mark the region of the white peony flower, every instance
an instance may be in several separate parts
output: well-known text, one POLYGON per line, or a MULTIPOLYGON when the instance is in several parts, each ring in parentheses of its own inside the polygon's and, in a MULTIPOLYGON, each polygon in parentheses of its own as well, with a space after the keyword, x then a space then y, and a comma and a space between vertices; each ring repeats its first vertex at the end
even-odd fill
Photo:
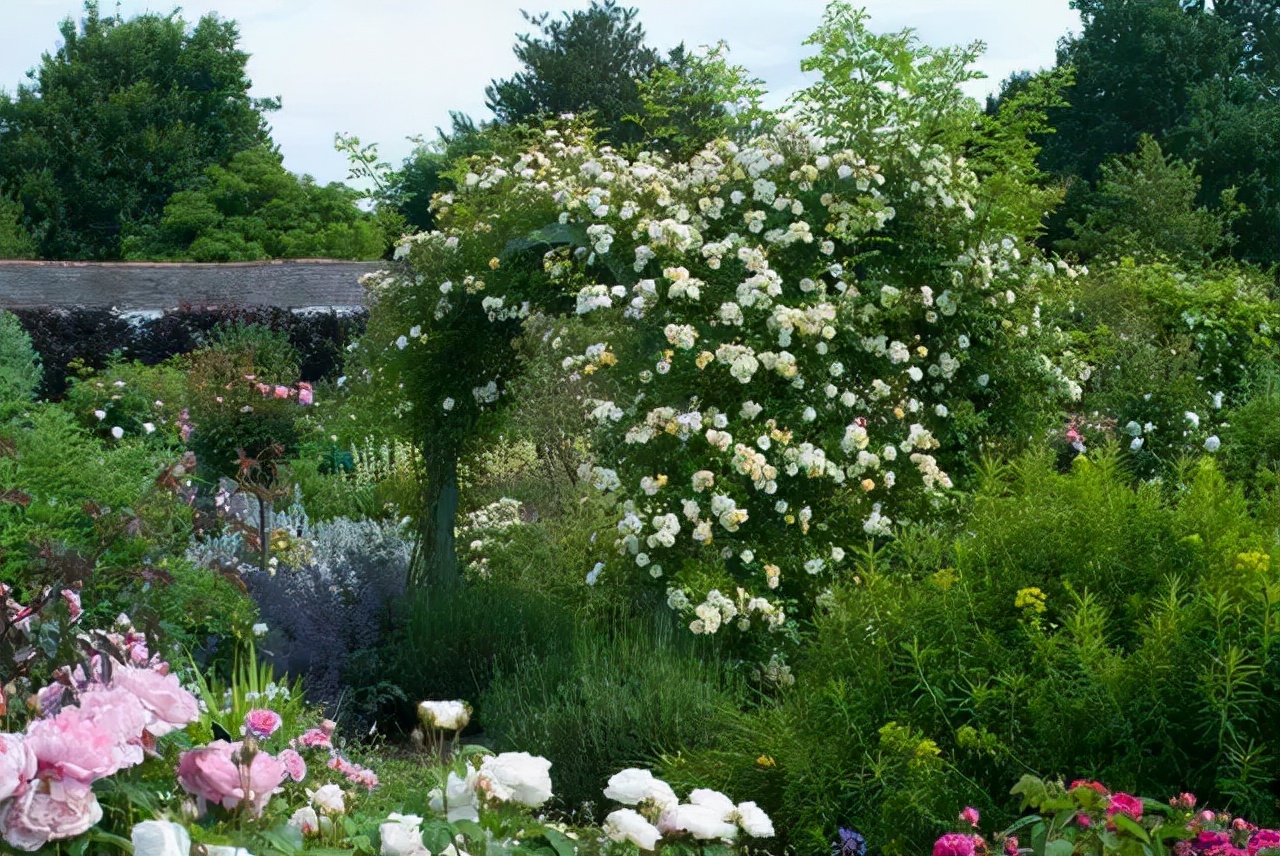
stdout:
POLYGON ((113 437, 117 440, 123 439, 124 434, 124 430, 119 426, 112 427, 110 432, 113 437))
POLYGON ((98 409, 93 411, 94 416, 100 421, 104 420, 107 414, 105 410, 98 409))
POLYGON ((729 820, 736 810, 734 803, 724 794, 718 791, 703 788, 694 790, 690 792, 688 799, 691 804, 707 807, 718 811, 722 820, 729 820))
POLYGON ((312 801, 321 811, 332 814, 342 814, 346 811, 343 792, 340 786, 335 784, 327 784, 314 791, 307 791, 309 797, 312 801))
POLYGON ((612 840, 618 842, 628 841, 635 844, 642 850, 649 851, 654 850, 658 841, 661 837, 661 832, 636 811, 628 808, 612 811, 606 818, 602 828, 606 835, 612 840))
POLYGON ((665 782, 653 776, 650 771, 634 768, 630 768, 619 772, 609 779, 604 795, 608 798, 625 805, 634 806, 649 801, 664 810, 678 805, 678 800, 672 788, 665 782))
POLYGON ((179 824, 168 821, 152 820, 138 823, 133 828, 131 835, 135 856, 188 856, 191 846, 190 836, 186 829, 179 824))
POLYGON ((429 852, 423 845, 420 828, 423 818, 415 815, 404 815, 397 813, 390 813, 387 819, 379 828, 382 845, 381 856, 428 856, 429 852))
POLYGON ((483 758, 479 772, 478 787, 500 801, 511 801, 532 808, 539 807, 552 797, 552 785, 549 773, 551 761, 525 752, 509 752, 483 758))
POLYGON ((304 836, 317 834, 321 828, 321 821, 313 806, 303 806, 294 812, 288 821, 288 825, 299 830, 304 836))
POLYGON ((462 729, 469 723, 470 713, 470 707, 463 701, 420 701, 418 708, 418 717, 425 727, 456 731, 462 729))
POLYGON ((663 812, 659 820, 658 827, 664 834, 674 832, 687 832, 697 840, 733 840, 737 833, 737 826, 722 819, 718 808, 691 804, 682 804, 663 812))
POLYGON ((450 823, 460 820, 478 821, 478 796, 476 791, 479 780, 479 774, 474 768, 469 768, 465 778, 452 771, 448 775, 444 794, 437 788, 429 794, 429 806, 434 811, 446 814, 446 818, 450 823))
POLYGON ((742 802, 737 807, 737 815, 738 821, 743 830, 749 835, 756 838, 769 838, 774 837, 775 831, 771 820, 765 812, 757 806, 756 802, 742 802))
POLYGON ((1221 443, 1220 438, 1215 435, 1211 435, 1204 441, 1204 447, 1208 452, 1213 453, 1219 450, 1221 443))

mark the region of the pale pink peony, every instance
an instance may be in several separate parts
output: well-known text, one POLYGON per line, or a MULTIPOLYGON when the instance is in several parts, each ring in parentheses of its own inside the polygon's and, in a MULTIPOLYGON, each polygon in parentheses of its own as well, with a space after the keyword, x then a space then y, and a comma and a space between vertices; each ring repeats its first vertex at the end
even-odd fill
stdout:
POLYGON ((176 676, 171 674, 163 675, 153 669, 118 667, 113 670, 111 686, 126 690, 135 696, 149 715, 150 720, 145 729, 154 737, 161 737, 183 727, 199 718, 199 705, 194 695, 182 687, 176 676))
POLYGON ((300 405, 308 406, 313 404, 313 388, 309 383, 303 382, 298 383, 298 400, 300 405))
MULTIPOLYGON (((105 706, 97 711, 80 707, 65 707, 54 717, 35 720, 28 725, 26 743, 37 759, 39 774, 59 779, 71 779, 86 785, 113 774, 128 765, 127 761, 135 757, 141 761, 140 747, 136 753, 121 740, 121 729, 112 726, 106 721, 111 711, 105 706)), ((117 705, 110 705, 116 712, 123 713, 117 705)), ((141 737, 140 725, 136 736, 141 737)))
POLYGON ((50 841, 67 839, 83 834, 102 819, 102 810, 90 786, 85 783, 68 779, 40 779, 22 795, 11 800, 0 809, 0 825, 6 842, 20 850, 36 851, 50 841))
POLYGON ((301 755, 293 749, 285 749, 277 754, 277 760, 282 763, 289 778, 296 782, 300 782, 307 776, 307 766, 301 755))
POLYGON ((247 712, 240 733, 262 740, 266 739, 276 732, 282 725, 282 720, 279 714, 269 709, 254 709, 247 712))
POLYGON ((288 387, 280 385, 276 385, 273 391, 275 399, 286 399, 290 397, 290 391, 288 387))
POLYGON ((0 733, 0 804, 11 797, 23 795, 30 781, 36 776, 37 760, 26 744, 21 734, 0 733))
POLYGON ((937 839, 933 848, 933 856, 974 856, 976 847, 974 836, 963 834, 947 834, 937 839))
POLYGON ((312 728, 303 733, 298 739, 298 743, 305 748, 321 748, 328 749, 332 748, 332 742, 329 734, 318 728, 312 728))
POLYGON ((254 754, 247 770, 243 769, 241 754, 244 744, 217 740, 205 746, 182 753, 179 760, 178 781, 186 791, 206 801, 219 804, 228 809, 233 809, 242 804, 246 805, 252 814, 259 815, 272 794, 286 778, 286 770, 283 764, 266 752, 259 751, 254 754))

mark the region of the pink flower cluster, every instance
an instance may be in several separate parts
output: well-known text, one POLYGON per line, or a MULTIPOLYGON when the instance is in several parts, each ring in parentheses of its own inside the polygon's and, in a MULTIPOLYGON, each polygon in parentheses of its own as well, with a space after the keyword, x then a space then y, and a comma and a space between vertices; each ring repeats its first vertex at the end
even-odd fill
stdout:
POLYGON ((255 375, 245 375, 245 380, 252 382, 256 390, 263 396, 281 400, 296 398, 300 405, 308 406, 314 403, 314 390, 311 384, 301 381, 296 384, 296 388, 278 384, 272 385, 257 381, 255 375))
POLYGON ((242 741, 232 743, 218 739, 210 744, 181 753, 177 774, 179 785, 201 801, 201 809, 208 803, 217 804, 228 810, 243 809, 253 816, 259 816, 273 793, 289 774, 285 764, 281 760, 242 741))
POLYGON ((132 663, 111 660, 107 665, 97 656, 87 677, 81 668, 59 670, 63 683, 44 688, 37 696, 45 713, 28 723, 23 734, 0 734, 0 833, 8 844, 20 850, 35 851, 49 842, 82 835, 100 820, 103 814, 91 787, 94 782, 141 763, 155 739, 187 725, 200 716, 197 700, 168 671, 167 663, 148 663, 144 640, 123 647, 132 663), (72 695, 78 704, 62 705, 65 696, 72 695))

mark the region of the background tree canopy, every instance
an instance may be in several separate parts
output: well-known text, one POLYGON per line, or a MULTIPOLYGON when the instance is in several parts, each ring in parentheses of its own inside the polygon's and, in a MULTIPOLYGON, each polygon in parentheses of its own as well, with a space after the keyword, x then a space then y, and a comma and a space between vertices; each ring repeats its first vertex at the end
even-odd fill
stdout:
MULTIPOLYGON (((1073 0, 1085 24, 1080 34, 1061 40, 1057 65, 1074 70, 1075 83, 1064 104, 1049 112, 1053 132, 1042 137, 1041 168, 1069 182, 1066 202, 1050 223, 1050 240, 1065 239, 1071 221, 1083 222, 1101 202, 1092 191, 1109 157, 1135 151, 1141 135, 1151 135, 1167 155, 1192 163, 1201 179, 1197 205, 1218 207, 1224 191, 1232 188, 1245 211, 1234 225, 1236 257, 1261 264, 1280 262, 1280 148, 1275 141, 1280 138, 1280 7, 1265 0, 1073 0)), ((1016 76, 1005 84, 1005 96, 1025 85, 1028 76, 1016 76)))
POLYGON ((237 48, 238 33, 235 23, 206 15, 191 29, 176 11, 168 15, 146 14, 130 20, 100 15, 96 1, 89 0, 79 27, 68 17, 60 27, 64 44, 47 54, 14 94, 0 94, 0 146, 6 154, 0 165, 0 191, 16 196, 24 208, 23 220, 33 232, 40 257, 74 259, 118 259, 123 234, 129 227, 156 222, 170 196, 200 175, 209 165, 227 162, 233 154, 269 141, 264 112, 278 108, 278 100, 249 98, 245 64, 249 56, 237 48))

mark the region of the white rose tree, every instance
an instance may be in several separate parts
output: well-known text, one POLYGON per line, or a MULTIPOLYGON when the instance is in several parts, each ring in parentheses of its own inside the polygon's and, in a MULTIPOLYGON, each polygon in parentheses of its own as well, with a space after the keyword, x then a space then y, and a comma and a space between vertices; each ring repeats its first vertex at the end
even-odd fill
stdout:
POLYGON ((1039 294, 1058 268, 1007 226, 1017 218, 1008 180, 991 189, 961 152, 978 137, 962 130, 977 109, 958 94, 971 53, 922 50, 908 37, 874 37, 847 7, 835 3, 816 37, 823 80, 799 96, 791 119, 746 146, 718 140, 680 164, 644 152, 629 160, 593 141, 580 125, 547 130, 517 153, 472 166, 456 194, 438 200, 444 232, 415 237, 405 244, 416 274, 398 277, 387 298, 401 306, 400 327, 383 331, 401 373, 418 364, 431 380, 411 396, 432 431, 491 402, 502 380, 485 376, 521 317, 568 310, 603 333, 584 350, 560 349, 566 383, 582 383, 596 464, 586 475, 597 488, 620 496, 614 564, 656 578, 694 633, 785 627, 788 615, 804 615, 859 545, 890 532, 895 519, 928 515, 952 484, 951 472, 996 437, 1026 433, 1079 389, 1056 333, 1039 325, 1039 294), (880 74, 864 116, 844 87, 862 84, 858 67, 880 74), (481 353, 440 362, 445 342, 481 353))

